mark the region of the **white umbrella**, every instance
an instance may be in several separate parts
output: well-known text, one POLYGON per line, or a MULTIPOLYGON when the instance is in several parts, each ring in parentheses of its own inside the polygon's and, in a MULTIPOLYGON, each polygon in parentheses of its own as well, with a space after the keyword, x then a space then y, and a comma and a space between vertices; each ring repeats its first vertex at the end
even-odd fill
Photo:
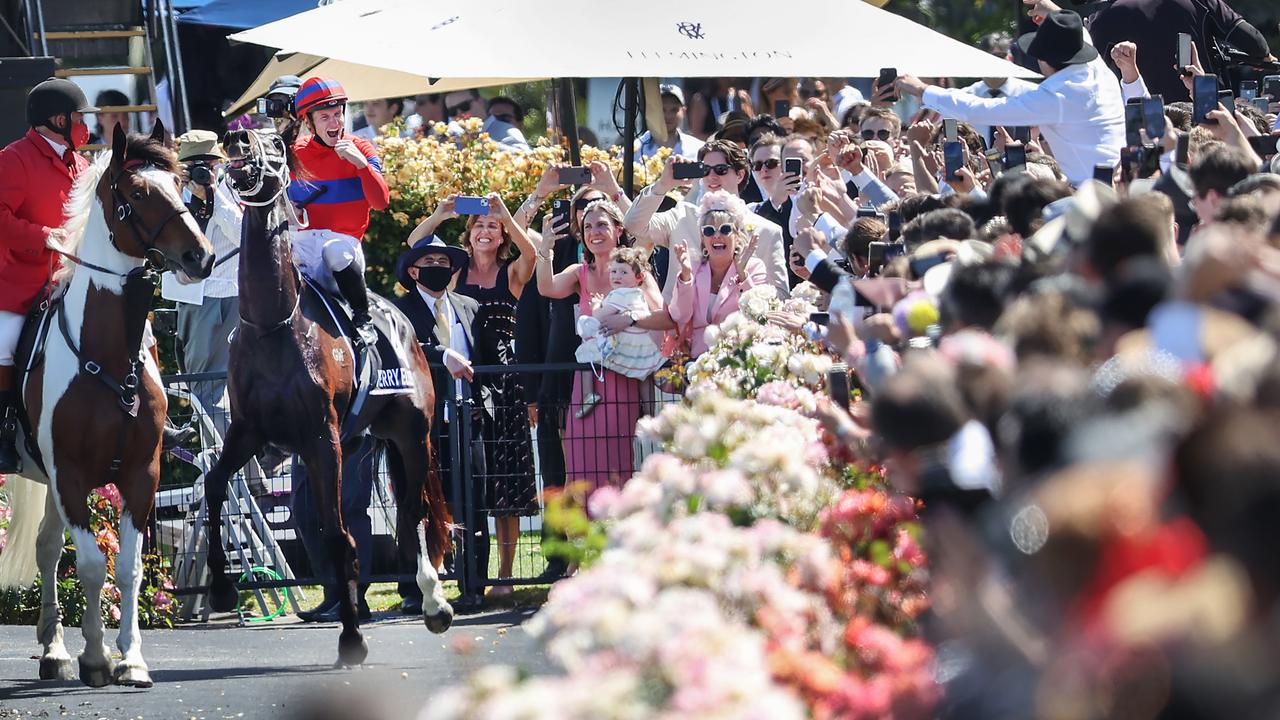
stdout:
MULTIPOLYGON (((1036 74, 897 15, 856 0, 808 0, 800 12, 780 11, 776 0, 739 0, 726 4, 680 0, 650 0, 618 11, 595 0, 492 0, 462 4, 400 0, 345 0, 232 35, 230 39, 416 76, 423 81, 417 92, 429 91, 425 78, 506 79, 577 77, 816 76, 874 77, 883 66, 926 77, 1037 77, 1036 74)), ((333 76, 345 83, 354 80, 335 72, 333 76)))

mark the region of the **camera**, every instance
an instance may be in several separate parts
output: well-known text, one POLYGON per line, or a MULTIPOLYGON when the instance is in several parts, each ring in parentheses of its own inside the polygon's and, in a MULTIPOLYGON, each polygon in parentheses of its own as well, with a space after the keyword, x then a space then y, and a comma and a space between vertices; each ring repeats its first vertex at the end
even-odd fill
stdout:
POLYGON ((195 184, 210 187, 214 185, 215 179, 215 170, 209 163, 202 161, 196 161, 188 164, 187 169, 188 176, 191 182, 195 184))
POLYGON ((279 119, 284 119, 290 117, 292 109, 292 98, 277 96, 260 97, 257 102, 257 112, 272 118, 279 119))

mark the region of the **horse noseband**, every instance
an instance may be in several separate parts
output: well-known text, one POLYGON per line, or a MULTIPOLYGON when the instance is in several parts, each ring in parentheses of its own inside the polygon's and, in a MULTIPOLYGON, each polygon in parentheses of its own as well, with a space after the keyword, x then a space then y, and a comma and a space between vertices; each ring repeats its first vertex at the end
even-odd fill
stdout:
MULTIPOLYGON (((127 170, 122 170, 111 182, 110 189, 115 208, 115 217, 120 222, 128 222, 139 245, 143 249, 145 260, 161 267, 167 265, 167 260, 156 245, 156 240, 167 224, 176 218, 190 213, 185 204, 175 208, 152 230, 148 231, 145 225, 134 213, 134 208, 127 198, 119 191, 118 182, 120 178, 127 170), (159 259, 158 263, 152 256, 153 252, 159 259)), ((115 233, 108 231, 108 238, 114 248, 121 253, 127 254, 116 241, 115 233)))

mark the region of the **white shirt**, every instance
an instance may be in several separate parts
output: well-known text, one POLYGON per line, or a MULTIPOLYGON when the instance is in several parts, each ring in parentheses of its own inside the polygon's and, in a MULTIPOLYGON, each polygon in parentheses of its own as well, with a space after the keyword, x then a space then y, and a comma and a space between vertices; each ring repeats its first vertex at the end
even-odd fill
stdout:
MULTIPOLYGON (((470 360, 468 344, 462 327, 446 291, 442 293, 440 297, 443 301, 442 306, 446 315, 446 321, 450 329, 450 347, 444 352, 455 354, 465 360, 470 360)), ((415 283, 415 288, 422 298, 434 316, 437 311, 437 298, 433 296, 415 283)), ((459 378, 454 378, 456 397, 463 397, 463 381, 459 378)), ((445 421, 450 423, 452 414, 451 403, 445 402, 445 421)))
POLYGON ((925 89, 923 100, 925 105, 947 117, 952 117, 973 123, 1020 126, 1038 126, 1052 147, 1056 158, 1070 182, 1077 185, 1091 178, 1096 164, 1117 165, 1125 140, 1124 103, 1118 78, 1105 66, 1100 56, 1089 63, 1069 66, 1045 79, 1035 90, 1019 96, 984 99, 972 95, 963 90, 949 90, 931 86, 925 89))
MULTIPOLYGON (((698 152, 704 144, 702 140, 677 129, 677 140, 672 149, 672 155, 696 161, 698 152)), ((657 154, 662 146, 652 136, 651 131, 647 131, 637 139, 638 145, 638 154, 641 159, 649 158, 657 154)))
MULTIPOLYGON (((1015 97, 1034 91, 1039 85, 1019 78, 1008 78, 1003 85, 996 89, 1000 92, 1002 96, 1015 97)), ((963 89, 964 91, 981 98, 991 98, 993 90, 985 81, 981 80, 963 89)), ((974 125, 975 129, 982 137, 986 138, 988 147, 993 147, 993 127, 989 125, 974 125)))
POLYGON ((59 143, 42 134, 39 134, 53 149, 58 157, 61 158, 67 149, 67 145, 59 143))
MULTIPOLYGON (((240 247, 243 208, 228 185, 225 177, 213 186, 214 197, 212 214, 205 232, 217 259, 221 260, 240 247)), ((217 298, 238 296, 238 263, 236 259, 230 259, 215 266, 209 278, 204 281, 203 296, 217 298)))

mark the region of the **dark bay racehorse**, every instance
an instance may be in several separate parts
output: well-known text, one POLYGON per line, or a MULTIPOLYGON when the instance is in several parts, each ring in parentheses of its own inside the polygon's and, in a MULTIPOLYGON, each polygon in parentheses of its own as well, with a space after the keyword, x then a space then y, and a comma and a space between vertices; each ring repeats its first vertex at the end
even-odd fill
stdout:
MULTIPOLYGON (((297 453, 306 466, 327 547, 349 590, 338 608, 343 628, 339 641, 339 664, 354 665, 363 662, 369 650, 358 628, 356 598, 359 575, 353 539, 346 530, 340 507, 343 455, 340 428, 355 396, 354 351, 317 295, 302 282, 292 262, 289 223, 293 213, 286 197, 288 147, 278 136, 234 130, 224 140, 231 180, 246 205, 239 262, 240 322, 230 349, 228 386, 232 416, 221 457, 205 478, 209 523, 209 567, 212 573, 211 602, 213 609, 227 612, 235 607, 236 591, 226 574, 221 518, 229 477, 268 441, 297 453)), ((434 391, 428 366, 408 319, 404 317, 398 342, 415 381, 411 394, 369 395, 354 424, 355 434, 367 428, 375 437, 388 442, 387 459, 398 501, 397 540, 402 556, 417 557, 417 581, 423 592, 425 624, 433 632, 443 632, 452 622, 453 608, 445 601, 438 573, 449 538, 449 518, 438 472, 432 465, 429 432, 434 403, 434 391)), ((376 305, 385 312, 400 312, 384 301, 376 305)))
POLYGON ((0 565, 0 586, 29 586, 34 579, 33 559, 44 579, 37 635, 43 647, 39 665, 41 679, 73 678, 71 659, 64 644, 57 593, 58 566, 68 528, 76 549, 76 572, 84 588, 85 604, 82 626, 86 646, 79 658, 80 679, 93 687, 112 683, 148 688, 153 683, 142 655, 137 608, 142 566, 143 535, 159 483, 161 434, 168 407, 157 364, 142 340, 155 284, 147 278, 147 260, 192 279, 207 278, 214 264, 212 249, 182 202, 176 155, 163 141, 164 129, 158 121, 152 136, 128 136, 117 126, 109 153, 104 153, 78 178, 67 203, 67 241, 58 286, 51 299, 45 355, 29 372, 23 395, 30 427, 40 450, 38 459, 24 451, 24 478, 8 477, 11 496, 20 498, 0 565), (124 659, 115 664, 105 644, 100 599, 108 568, 91 526, 87 500, 92 489, 114 483, 122 499, 115 580, 122 594, 118 647, 124 659))

